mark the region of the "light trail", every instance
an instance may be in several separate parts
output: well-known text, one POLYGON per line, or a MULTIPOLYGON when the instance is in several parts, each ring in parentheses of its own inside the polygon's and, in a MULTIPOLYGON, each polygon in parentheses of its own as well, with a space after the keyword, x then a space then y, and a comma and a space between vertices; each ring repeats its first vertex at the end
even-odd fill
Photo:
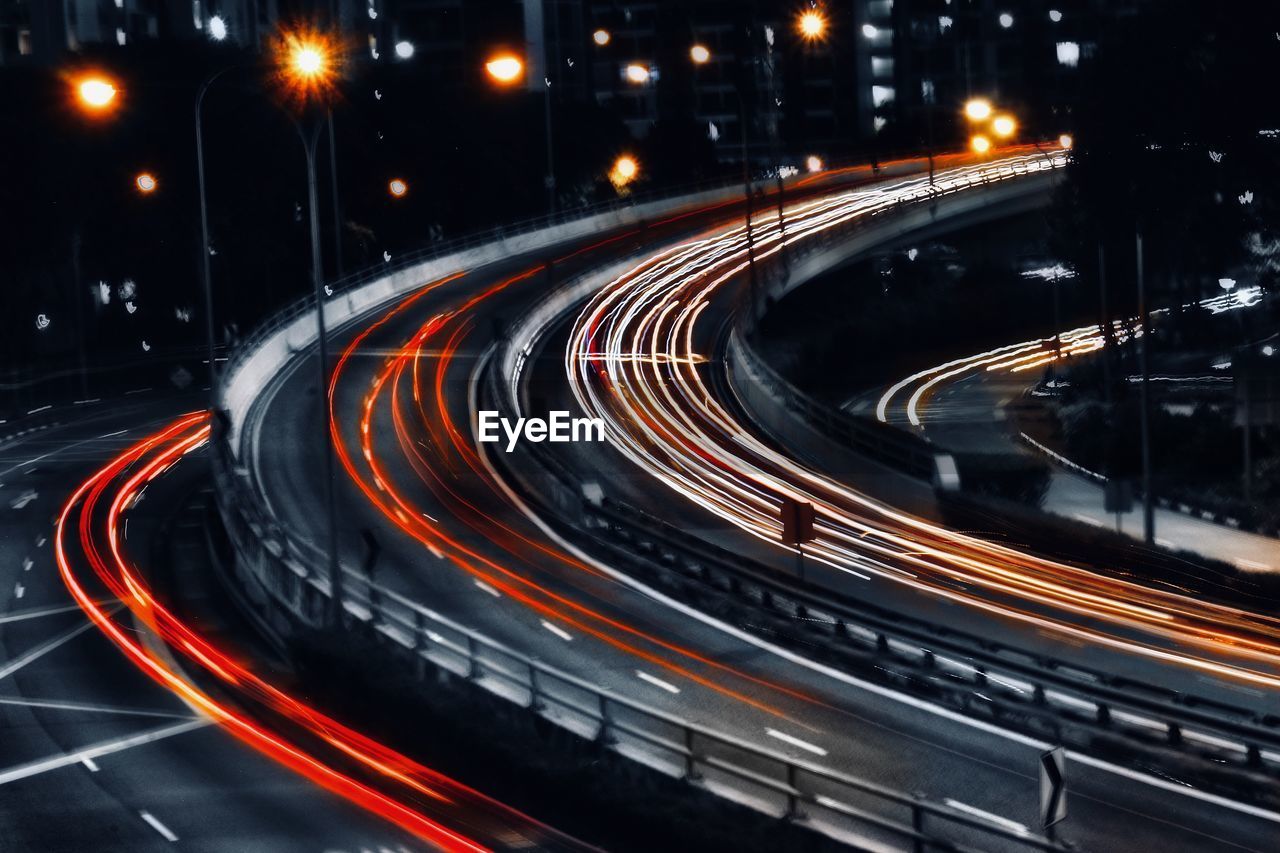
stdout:
MULTIPOLYGON (((1280 687, 1274 667, 1280 660, 1279 619, 1119 580, 953 531, 893 509, 793 461, 757 439, 716 401, 694 359, 697 323, 723 286, 746 271, 748 250, 745 226, 736 225, 656 253, 602 289, 577 316, 567 348, 565 369, 575 397, 587 415, 603 419, 609 439, 629 459, 681 495, 762 540, 778 546, 780 535, 779 507, 784 496, 809 501, 817 508, 816 540, 805 547, 807 555, 841 570, 874 575, 1023 624, 1161 662, 1183 665, 1208 674, 1271 688, 1280 687)), ((774 215, 761 215, 753 226, 755 257, 759 263, 780 250, 857 218, 877 215, 898 202, 1062 165, 1064 158, 1015 157, 938 172, 935 189, 924 179, 903 180, 875 192, 849 191, 794 205, 787 212, 785 239, 774 215)), ((948 372, 1000 364, 1013 368, 1035 363, 1043 342, 1028 342, 943 366, 912 378, 932 382, 948 372)), ((1095 345, 1096 327, 1063 336, 1063 350, 1084 351, 1095 345)))
POLYGON ((131 662, 194 709, 258 751, 325 788, 445 851, 488 850, 488 844, 468 836, 472 834, 500 838, 522 837, 558 849, 590 849, 580 843, 361 734, 266 682, 229 654, 202 638, 157 600, 123 550, 120 521, 139 491, 209 440, 208 414, 194 412, 134 444, 81 485, 64 505, 55 530, 54 547, 59 572, 70 593, 95 626, 122 651, 131 662), (140 627, 220 682, 217 697, 151 652, 135 626, 140 627), (115 617, 120 605, 105 606, 99 602, 114 599, 123 604, 136 623, 130 626, 115 617), (76 566, 88 562, 93 574, 81 578, 76 566), (455 831, 433 813, 467 828, 455 831), (76 549, 69 535, 73 527, 80 535, 76 549), (104 587, 95 596, 88 588, 92 583, 104 587))

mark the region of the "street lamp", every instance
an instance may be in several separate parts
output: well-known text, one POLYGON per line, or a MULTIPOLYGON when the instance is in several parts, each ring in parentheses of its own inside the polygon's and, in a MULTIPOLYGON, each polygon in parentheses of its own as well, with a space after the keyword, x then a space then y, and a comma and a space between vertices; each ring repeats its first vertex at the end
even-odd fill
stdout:
POLYGON ((608 177, 615 188, 620 189, 634 181, 638 174, 639 167, 635 159, 629 155, 624 155, 617 158, 608 177))
POLYGON ((135 180, 135 184, 140 193, 149 194, 153 192, 157 189, 158 183, 155 177, 151 173, 143 172, 136 176, 135 180))
POLYGON ((990 151, 992 144, 989 138, 982 134, 976 134, 971 137, 970 143, 970 147, 972 151, 980 155, 984 155, 990 151))
POLYGON ((388 192, 395 198, 402 198, 408 193, 408 186, 407 182, 399 178, 395 178, 390 181, 388 185, 388 192))
POLYGON ((415 53, 415 47, 413 43, 407 40, 403 40, 396 43, 394 50, 397 57, 402 60, 407 60, 412 58, 415 53))
POLYGON ((987 120, 991 115, 993 110, 991 102, 984 98, 972 98, 965 103, 964 108, 965 117, 972 121, 978 122, 987 120))
POLYGON ((827 29, 827 22, 823 14, 818 9, 811 9, 802 13, 797 20, 797 29, 801 36, 810 41, 818 40, 824 37, 827 29))
POLYGON ((603 47, 608 45, 611 40, 611 34, 607 30, 600 28, 593 33, 593 40, 596 45, 603 47))
POLYGON ((816 173, 820 172, 824 169, 824 165, 822 159, 816 155, 809 155, 806 160, 806 168, 809 173, 816 173))
POLYGON ((502 85, 509 85, 519 82, 524 70, 524 63, 517 57, 511 54, 498 54, 485 63, 485 69, 491 79, 502 85))
POLYGON ((709 50, 705 45, 699 44, 694 44, 690 49, 690 57, 693 62, 700 65, 708 62, 711 58, 711 54, 709 50))
POLYGON ((992 129, 996 136, 1005 139, 1013 136, 1017 129, 1017 122, 1012 116, 1006 115, 999 115, 992 120, 992 129))
POLYGON ((651 71, 647 66, 637 63, 633 63, 626 66, 624 70, 624 75, 628 82, 637 85, 642 85, 648 82, 651 76, 651 71))
POLYGON ((1058 140, 1060 146, 1064 149, 1072 149, 1074 142, 1072 135, 1068 134, 1061 134, 1058 140))
POLYGON ((208 22, 208 34, 213 40, 221 42, 226 39, 228 32, 228 28, 224 19, 218 15, 213 15, 208 22))
POLYGON ((103 113, 110 108, 115 101, 118 91, 114 81, 104 76, 95 74, 82 77, 76 82, 75 89, 76 97, 83 108, 90 113, 103 113))

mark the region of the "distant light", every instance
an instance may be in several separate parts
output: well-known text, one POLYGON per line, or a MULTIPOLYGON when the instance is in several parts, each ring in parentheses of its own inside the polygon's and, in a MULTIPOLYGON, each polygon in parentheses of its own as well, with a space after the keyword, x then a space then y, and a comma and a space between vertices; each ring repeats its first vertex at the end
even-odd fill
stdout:
POLYGON ((616 189, 621 189, 636 179, 639 169, 636 159, 628 155, 621 155, 615 162, 608 176, 610 181, 616 189))
POLYGON ((949 29, 953 26, 954 22, 953 18, 951 16, 943 15, 938 17, 938 23, 940 31, 945 31, 949 29))
POLYGON ((1054 23, 1062 22, 1063 14, 1060 10, 1053 9, 1048 12, 1049 19, 1054 23))
POLYGON ((810 9, 799 16, 797 23, 797 28, 802 36, 809 40, 816 40, 822 38, 826 32, 827 24, 825 17, 817 9, 810 9))
POLYGON ((48 328, 51 323, 50 317, 47 314, 39 313, 36 319, 36 326, 38 330, 43 330, 48 328))
POLYGON ((1069 67, 1077 67, 1080 57, 1080 45, 1076 42, 1072 41, 1056 42, 1056 56, 1059 64, 1069 67))
POLYGON ((690 56, 693 62, 697 64, 705 64, 710 60, 711 54, 709 50, 705 45, 699 44, 694 44, 690 49, 690 56))
POLYGON ((136 176, 135 183, 139 191, 145 194, 149 194, 157 189, 157 180, 151 173, 143 172, 136 176))
POLYGON ((863 35, 869 39, 875 39, 879 34, 878 28, 873 25, 868 23, 863 25, 861 29, 863 35))
POLYGON ((813 173, 821 172, 824 168, 824 164, 821 158, 816 155, 809 155, 805 162, 806 168, 808 172, 813 173))
POLYGON ((294 66, 300 74, 310 77, 320 73, 324 65, 324 57, 321 51, 316 47, 304 45, 299 45, 295 50, 292 58, 294 66))
POLYGON ((605 29, 601 28, 596 30, 593 34, 593 40, 595 44, 602 47, 608 45, 611 40, 611 34, 605 29))
POLYGON ((990 117, 993 109, 990 101, 984 98, 973 98, 966 102, 964 106, 964 110, 966 117, 972 121, 984 121, 990 117))
POLYGON ((398 58, 406 60, 412 58, 415 52, 415 47, 411 42, 403 40, 396 43, 394 49, 398 58))
POLYGON ((1007 29, 1012 27, 1014 23, 1014 18, 1012 14, 1006 12, 1001 14, 998 19, 1001 27, 1007 29))
POLYGON ((1262 347, 1262 351, 1263 355, 1269 357, 1275 354, 1275 348, 1271 345, 1267 344, 1262 347))
POLYGON ((1225 291, 1230 291, 1234 289, 1236 285, 1236 280, 1229 278, 1220 278, 1218 281, 1219 286, 1225 291))
POLYGON ((1007 138, 1012 136, 1017 130, 1017 123, 1013 117, 1008 115, 1001 115, 994 118, 992 125, 992 129, 997 136, 1001 138, 1007 138))
POLYGON ((980 134, 975 134, 970 141, 970 147, 972 151, 978 154, 985 154, 991 149, 992 145, 990 139, 984 135, 980 134))
POLYGON ((487 62, 485 67, 489 76, 500 83, 507 84, 517 81, 523 73, 523 62, 515 56, 510 54, 503 54, 494 57, 487 62))
POLYGON ((1074 142, 1072 135, 1068 134, 1061 134, 1058 140, 1060 146, 1064 149, 1072 149, 1074 142))
POLYGON ((391 180, 388 185, 388 189, 391 195, 396 198, 402 198, 407 194, 408 188, 407 182, 402 179, 397 178, 391 180))
POLYGON ((80 81, 77 87, 78 97, 83 104, 93 110, 100 111, 109 106, 115 99, 117 92, 116 87, 107 79, 100 77, 89 77, 80 81))
POLYGON ((624 75, 627 80, 633 84, 642 85, 649 81, 651 74, 651 70, 646 66, 637 63, 633 63, 626 66, 624 70, 624 75))
POLYGON ((208 32, 210 37, 216 41, 221 41, 225 40, 228 34, 228 29, 225 21, 221 16, 215 15, 208 20, 208 32))

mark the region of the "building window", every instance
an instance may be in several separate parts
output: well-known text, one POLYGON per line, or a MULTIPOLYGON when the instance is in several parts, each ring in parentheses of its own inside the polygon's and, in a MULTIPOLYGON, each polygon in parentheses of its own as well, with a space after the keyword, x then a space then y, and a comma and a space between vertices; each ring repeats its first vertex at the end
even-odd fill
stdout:
POLYGON ((1080 46, 1077 42, 1069 41, 1056 43, 1056 51, 1057 61, 1062 65, 1068 67, 1077 67, 1081 53, 1080 46))
POLYGON ((873 105, 878 108, 893 102, 895 98, 895 92, 894 87, 874 85, 871 88, 873 105))

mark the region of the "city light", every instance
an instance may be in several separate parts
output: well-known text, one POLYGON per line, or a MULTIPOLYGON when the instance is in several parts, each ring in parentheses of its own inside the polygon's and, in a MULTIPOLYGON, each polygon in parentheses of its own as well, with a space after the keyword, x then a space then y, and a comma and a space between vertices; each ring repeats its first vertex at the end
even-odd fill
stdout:
POLYGON ((998 19, 1001 27, 1007 29, 1012 27, 1014 23, 1014 18, 1012 14, 1006 12, 1001 14, 998 19))
POLYGON ((821 38, 825 35, 827 27, 826 19, 821 12, 815 9, 810 9, 799 16, 797 26, 799 33, 808 40, 816 40, 821 38))
POLYGON ((303 77, 314 77, 322 72, 324 67, 324 57, 319 48, 311 45, 299 45, 294 51, 292 58, 292 64, 295 71, 303 77))
POLYGON ((225 21, 221 16, 215 15, 208 20, 208 33, 211 38, 216 41, 221 41, 225 40, 228 34, 228 29, 225 21))
POLYGON ((406 181, 399 178, 395 178, 390 181, 388 185, 389 193, 396 198, 402 198, 408 193, 408 186, 406 181))
POLYGON ((863 25, 861 29, 864 36, 869 39, 875 39, 879 34, 878 28, 873 25, 868 23, 863 25))
POLYGON ((606 30, 602 28, 596 30, 593 34, 593 40, 595 44, 602 47, 608 45, 611 40, 611 34, 606 30))
POLYGON ((135 184, 138 190, 144 194, 149 194, 153 192, 157 189, 158 184, 155 176, 147 172, 143 172, 136 176, 135 180, 135 184))
POLYGON ((280 33, 275 53, 277 58, 279 78, 287 92, 297 101, 305 101, 326 90, 330 87, 336 74, 337 56, 336 44, 328 37, 316 31, 297 30, 280 33))
POLYGON ((1017 122, 1012 116, 1006 115, 999 115, 992 120, 992 129, 996 136, 1003 138, 1008 138, 1014 135, 1017 129, 1017 122))
POLYGON ((1072 149, 1074 142, 1072 135, 1068 134, 1061 134, 1058 140, 1060 146, 1065 149, 1072 149))
POLYGON ((651 76, 651 70, 645 66, 637 63, 633 63, 626 66, 624 70, 624 75, 627 81, 633 84, 641 85, 647 83, 651 76))
POLYGON ((814 173, 821 172, 824 168, 824 164, 821 158, 816 155, 811 155, 806 158, 805 164, 807 171, 810 173, 814 173))
POLYGON ((970 147, 972 151, 978 154, 985 154, 989 152, 992 146, 990 139, 986 136, 981 134, 975 134, 970 141, 970 147))
POLYGON ((524 64, 519 58, 511 54, 501 54, 491 58, 485 65, 486 71, 491 78, 501 84, 509 84, 517 82, 522 76, 524 69, 524 64))
POLYGON ((710 60, 711 56, 709 49, 705 46, 701 44, 695 44, 690 49, 690 56, 693 62, 697 64, 705 64, 710 60))
POLYGON ((397 57, 403 60, 411 59, 415 52, 415 46, 409 41, 404 40, 397 42, 394 49, 397 57))
POLYGON ((113 82, 105 77, 95 75, 83 78, 76 83, 76 94, 81 105, 93 112, 103 112, 111 106, 119 92, 113 82))
POLYGON ((1062 12, 1058 10, 1054 9, 1049 11, 1048 15, 1051 22, 1056 23, 1060 22, 1062 20, 1063 16, 1062 12))
POLYGON ((964 111, 967 118, 972 121, 985 121, 991 116, 993 109, 991 102, 984 98, 973 98, 966 102, 964 106, 964 111))
POLYGON ((635 159, 628 155, 621 155, 615 162, 608 176, 615 188, 620 189, 634 181, 638 174, 639 168, 635 159))

